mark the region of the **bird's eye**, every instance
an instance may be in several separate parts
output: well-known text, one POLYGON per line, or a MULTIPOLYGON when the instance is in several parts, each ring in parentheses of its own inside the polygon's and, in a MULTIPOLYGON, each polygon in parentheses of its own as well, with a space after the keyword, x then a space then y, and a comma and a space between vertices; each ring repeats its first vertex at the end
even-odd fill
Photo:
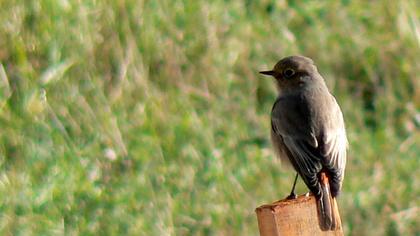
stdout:
POLYGON ((295 74, 295 71, 293 69, 289 68, 285 70, 284 71, 283 73, 286 78, 289 78, 295 74))

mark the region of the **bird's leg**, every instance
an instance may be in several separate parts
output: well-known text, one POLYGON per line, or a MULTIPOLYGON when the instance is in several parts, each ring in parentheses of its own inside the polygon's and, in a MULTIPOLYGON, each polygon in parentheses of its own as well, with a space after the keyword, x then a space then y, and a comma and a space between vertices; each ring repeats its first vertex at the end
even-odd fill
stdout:
POLYGON ((297 181, 298 177, 298 173, 296 173, 296 175, 293 185, 290 195, 285 199, 291 200, 289 199, 296 199, 297 197, 297 196, 294 191, 295 189, 295 188, 297 181))

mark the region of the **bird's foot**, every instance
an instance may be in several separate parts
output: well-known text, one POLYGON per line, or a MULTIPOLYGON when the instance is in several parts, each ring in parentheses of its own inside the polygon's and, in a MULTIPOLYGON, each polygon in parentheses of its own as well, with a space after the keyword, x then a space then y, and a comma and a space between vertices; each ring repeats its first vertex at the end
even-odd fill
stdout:
POLYGON ((293 192, 286 198, 288 200, 292 200, 297 198, 297 195, 293 192))
POLYGON ((308 197, 310 196, 310 192, 308 192, 303 196, 308 197))

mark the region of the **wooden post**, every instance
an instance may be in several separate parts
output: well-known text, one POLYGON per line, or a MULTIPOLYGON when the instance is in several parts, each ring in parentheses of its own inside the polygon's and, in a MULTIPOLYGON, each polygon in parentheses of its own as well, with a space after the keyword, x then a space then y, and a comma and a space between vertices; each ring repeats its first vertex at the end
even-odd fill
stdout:
POLYGON ((343 234, 340 217, 338 214, 338 222, 339 226, 337 230, 333 231, 322 231, 319 225, 317 209, 315 197, 302 195, 296 199, 288 200, 284 199, 270 204, 260 206, 255 210, 257 215, 260 234, 260 236, 264 236, 297 235, 302 236, 307 235, 311 236, 320 235, 327 235, 342 236, 343 234))

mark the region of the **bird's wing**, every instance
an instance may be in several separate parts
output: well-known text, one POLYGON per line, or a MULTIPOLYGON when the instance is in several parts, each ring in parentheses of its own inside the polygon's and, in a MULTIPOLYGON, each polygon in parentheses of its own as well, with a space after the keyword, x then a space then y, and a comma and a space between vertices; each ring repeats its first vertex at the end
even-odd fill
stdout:
POLYGON ((322 133, 322 137, 320 141, 319 152, 322 157, 323 166, 327 168, 329 171, 335 173, 331 181, 331 185, 333 194, 334 196, 340 190, 343 179, 346 162, 346 152, 348 144, 347 141, 345 127, 342 113, 338 105, 332 95, 332 111, 328 113, 328 117, 326 119, 329 121, 333 120, 335 122, 327 122, 323 128, 322 133))
POLYGON ((318 186, 317 174, 322 168, 322 163, 321 158, 314 150, 319 146, 311 124, 310 113, 309 107, 298 97, 285 97, 277 99, 277 100, 273 107, 271 117, 272 130, 274 134, 280 136, 286 150, 285 150, 291 163, 307 185, 314 194, 319 194, 320 190, 318 186))
POLYGON ((273 106, 271 115, 271 119, 272 129, 274 133, 282 136, 283 137, 292 137, 295 139, 303 140, 311 144, 312 146, 317 147, 318 145, 314 129, 313 120, 311 115, 311 111, 309 105, 301 97, 297 96, 290 96, 278 98, 273 106))
POLYGON ((333 104, 334 111, 323 113, 328 114, 323 118, 325 125, 316 124, 317 118, 306 101, 299 97, 279 98, 273 106, 271 122, 274 135, 280 136, 287 150, 286 151, 292 164, 300 175, 304 181, 314 194, 317 194, 320 190, 318 186, 318 174, 324 166, 338 178, 333 178, 337 189, 341 188, 342 177, 344 170, 345 162, 346 142, 344 124, 341 113, 337 104, 333 104), (333 116, 339 116, 339 120, 333 116), (336 122, 331 122, 334 118, 336 122), (338 108, 338 112, 334 110, 338 108))

